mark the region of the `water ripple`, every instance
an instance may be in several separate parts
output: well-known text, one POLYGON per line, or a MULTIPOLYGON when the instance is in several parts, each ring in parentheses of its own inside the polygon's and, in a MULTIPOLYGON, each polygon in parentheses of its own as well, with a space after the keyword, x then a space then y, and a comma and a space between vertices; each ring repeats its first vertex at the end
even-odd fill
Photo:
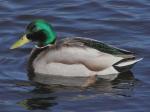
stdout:
POLYGON ((0 46, 1 44, 0 53, 1 53, 0 58, 0 105, 1 111, 13 111, 17 112, 24 111, 42 111, 40 110, 50 111, 67 112, 65 111, 84 112, 111 111, 122 111, 126 112, 131 111, 141 111, 148 112, 150 108, 149 105, 150 96, 149 98, 150 80, 149 72, 150 64, 150 51, 149 47, 150 43, 149 39, 150 35, 149 28, 150 30, 150 2, 147 0, 80 0, 50 0, 36 1, 32 0, 28 1, 22 0, 0 0, 0 46), (93 87, 83 90, 79 88, 57 86, 59 87, 52 87, 42 88, 31 84, 28 81, 26 73, 26 62, 33 45, 30 44, 20 49, 12 50, 9 49, 10 45, 16 40, 25 32, 25 28, 30 21, 35 19, 44 19, 50 22, 56 31, 59 38, 67 37, 80 36, 96 39, 129 50, 134 51, 139 57, 143 57, 144 59, 141 63, 137 64, 133 71, 134 75, 130 73, 124 74, 125 78, 120 76, 113 82, 101 81, 93 87))

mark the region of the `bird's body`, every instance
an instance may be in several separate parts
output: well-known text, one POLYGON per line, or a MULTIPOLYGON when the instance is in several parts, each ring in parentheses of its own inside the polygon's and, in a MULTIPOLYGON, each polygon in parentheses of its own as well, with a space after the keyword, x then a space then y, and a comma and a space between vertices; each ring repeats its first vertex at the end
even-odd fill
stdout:
POLYGON ((28 64, 28 70, 30 79, 35 80, 42 83, 44 82, 48 82, 52 79, 49 77, 84 77, 82 78, 94 76, 99 77, 103 77, 107 79, 111 79, 111 76, 112 76, 119 73, 130 70, 131 67, 136 63, 142 59, 136 59, 133 53, 129 51, 117 48, 113 46, 111 46, 99 41, 87 38, 76 37, 74 38, 65 38, 61 40, 56 40, 56 35, 53 31, 51 27, 46 22, 41 20, 37 20, 28 25, 27 30, 28 31, 26 35, 20 40, 12 46, 12 48, 16 48, 23 45, 23 44, 28 42, 30 40, 39 42, 38 43, 38 47, 34 48, 29 59, 28 64))
POLYGON ((129 70, 130 66, 134 64, 140 60, 136 60, 135 57, 132 52, 131 52, 117 48, 110 46, 99 41, 93 40, 92 39, 76 37, 77 38, 67 38, 57 41, 54 45, 50 46, 48 46, 43 50, 40 48, 35 48, 32 52, 30 57, 34 56, 34 60, 33 60, 29 62, 31 67, 35 74, 39 74, 56 76, 77 77, 88 77, 92 75, 103 76, 101 75, 106 75, 115 74, 129 70), (114 65, 118 63, 118 65, 121 64, 121 60, 123 64, 124 63, 127 62, 127 65, 123 66, 121 66, 120 65, 120 70, 117 69, 117 65, 114 65), (95 46, 95 44, 99 44, 99 46, 104 47, 99 49, 98 46, 95 46), (41 51, 35 57, 35 54, 35 53, 40 50, 41 51), (100 49, 103 49, 102 52, 100 49), (123 69, 122 71, 121 69, 122 67, 123 69), (122 61, 125 60, 126 58, 126 61, 122 61))

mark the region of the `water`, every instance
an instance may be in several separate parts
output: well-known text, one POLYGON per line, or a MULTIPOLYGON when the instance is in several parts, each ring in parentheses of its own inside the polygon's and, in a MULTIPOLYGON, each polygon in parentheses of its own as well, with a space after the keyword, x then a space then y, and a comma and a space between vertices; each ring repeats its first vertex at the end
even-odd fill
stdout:
POLYGON ((150 25, 150 0, 56 0, 46 0, 38 1, 32 0, 28 1, 24 0, 0 0, 0 54, 0 112, 51 112, 122 112, 149 112, 150 108, 150 77, 149 73, 150 61, 150 51, 149 47, 150 43, 150 31, 149 33, 150 25), (110 44, 129 50, 133 51, 140 57, 144 57, 144 60, 137 64, 132 70, 133 73, 126 73, 120 76, 115 80, 111 82, 103 81, 102 80, 94 86, 87 89, 82 89, 75 87, 54 86, 47 88, 38 88, 31 84, 26 75, 26 61, 33 45, 30 44, 19 49, 13 50, 13 51, 9 49, 13 42, 17 40, 23 33, 27 24, 31 21, 38 18, 48 20, 54 27, 57 32, 57 35, 61 38, 67 36, 80 36, 87 37, 103 41, 110 44))

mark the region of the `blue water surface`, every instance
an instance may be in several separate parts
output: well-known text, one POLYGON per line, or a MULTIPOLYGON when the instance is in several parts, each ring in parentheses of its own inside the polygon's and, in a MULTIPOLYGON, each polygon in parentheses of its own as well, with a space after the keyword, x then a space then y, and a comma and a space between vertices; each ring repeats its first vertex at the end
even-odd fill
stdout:
POLYGON ((150 39, 150 0, 43 0, 39 1, 31 0, 0 0, 0 72, 0 112, 149 112, 150 110, 150 39), (135 66, 132 70, 133 73, 126 73, 120 76, 112 82, 106 81, 101 81, 94 86, 87 89, 83 89, 75 87, 68 87, 62 86, 43 88, 33 86, 27 78, 26 64, 28 57, 33 45, 29 44, 19 49, 11 50, 8 48, 25 32, 25 28, 33 19, 45 19, 51 23, 56 31, 59 38, 66 37, 82 36, 95 39, 135 52, 140 57, 145 58, 135 66))

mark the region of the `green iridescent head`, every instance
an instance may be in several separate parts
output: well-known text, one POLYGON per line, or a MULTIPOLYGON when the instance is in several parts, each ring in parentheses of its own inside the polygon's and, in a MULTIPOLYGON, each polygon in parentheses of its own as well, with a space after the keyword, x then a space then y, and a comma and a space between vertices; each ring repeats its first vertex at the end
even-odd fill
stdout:
POLYGON ((37 46, 40 47, 46 46, 50 44, 54 44, 56 39, 56 34, 53 29, 52 26, 45 21, 43 20, 36 20, 32 22, 27 26, 27 27, 25 35, 18 41, 14 44, 12 45, 11 49, 17 48, 29 42, 30 41, 37 42, 37 46))

